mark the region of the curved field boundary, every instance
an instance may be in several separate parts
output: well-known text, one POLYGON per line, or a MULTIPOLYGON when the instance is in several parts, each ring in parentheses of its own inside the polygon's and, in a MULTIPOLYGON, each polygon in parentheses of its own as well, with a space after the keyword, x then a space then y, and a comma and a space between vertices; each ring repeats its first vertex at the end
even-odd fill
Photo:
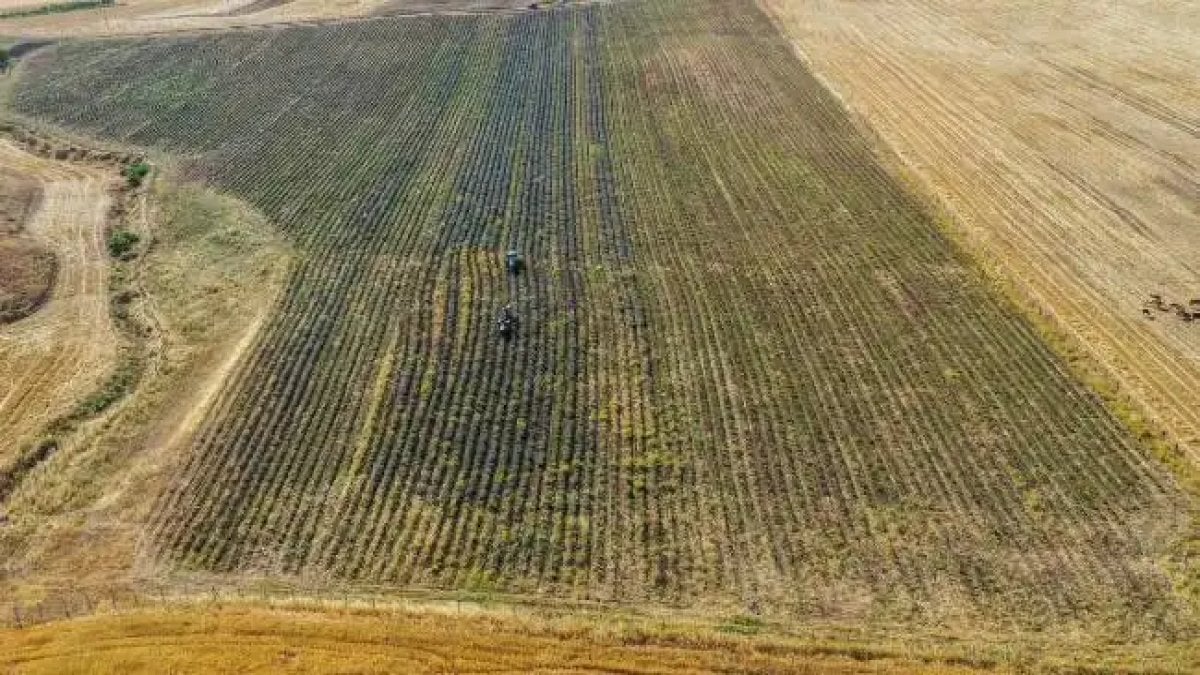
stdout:
POLYGON ((50 421, 65 413, 106 378, 116 359, 118 342, 109 312, 108 271, 109 256, 104 244, 112 181, 111 171, 46 159, 28 153, 7 139, 0 140, 0 160, 7 169, 39 181, 43 196, 27 227, 29 234, 53 248, 59 260, 58 278, 51 297, 39 312, 18 323, 0 327, 0 371, 7 374, 0 383, 0 444, 0 466, 6 466, 28 445, 36 440, 50 421))
POLYGON ((1200 82, 1193 64, 1200 59, 1200 14, 1193 5, 1062 1, 1047 3, 984 2, 950 7, 945 2, 914 0, 892 3, 884 14, 854 2, 815 3, 804 0, 766 1, 793 38, 797 49, 896 152, 928 190, 949 208, 972 248, 1120 383, 1122 396, 1133 399, 1194 462, 1200 462, 1200 323, 1142 310, 1153 292, 1181 304, 1200 297, 1200 229, 1200 184, 1196 179, 1200 158, 1200 82))

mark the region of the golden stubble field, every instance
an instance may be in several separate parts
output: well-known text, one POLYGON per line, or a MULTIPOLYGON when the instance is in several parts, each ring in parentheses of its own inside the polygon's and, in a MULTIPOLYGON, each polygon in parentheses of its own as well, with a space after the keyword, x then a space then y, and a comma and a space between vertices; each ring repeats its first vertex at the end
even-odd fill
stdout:
POLYGON ((0 166, 39 183, 42 195, 25 228, 33 240, 53 250, 60 264, 55 287, 45 306, 28 318, 0 328, 0 391, 0 465, 7 464, 23 446, 34 441, 47 423, 92 390, 111 368, 117 352, 117 341, 108 308, 108 256, 103 240, 111 177, 96 167, 46 160, 27 153, 7 141, 0 141, 0 166))
POLYGON ((458 673, 777 673, 912 675, 959 675, 1012 672, 1010 665, 984 657, 932 657, 882 649, 868 649, 796 639, 752 637, 656 626, 625 625, 613 622, 593 624, 567 619, 551 621, 525 616, 480 613, 462 614, 438 609, 392 612, 286 609, 232 605, 221 608, 171 607, 79 619, 18 630, 0 630, 0 672, 26 674, 176 672, 235 673, 257 672, 458 673))
POLYGON ((977 257, 1087 350, 1142 408, 1151 412, 1195 460, 1200 456, 1200 321, 1186 322, 1170 312, 1141 310, 1153 292, 1167 304, 1200 299, 1200 56, 1200 5, 1188 2, 1058 0, 1054 2, 918 0, 762 0, 793 41, 797 51, 897 155, 919 184, 940 201, 977 257))

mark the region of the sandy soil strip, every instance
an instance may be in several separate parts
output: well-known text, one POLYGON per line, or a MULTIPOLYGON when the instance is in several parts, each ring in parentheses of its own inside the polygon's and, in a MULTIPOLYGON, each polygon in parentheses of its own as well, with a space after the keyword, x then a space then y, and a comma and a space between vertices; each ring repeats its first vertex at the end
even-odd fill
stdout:
POLYGON ((45 195, 27 227, 31 236, 51 246, 59 257, 60 267, 57 283, 50 300, 38 313, 0 329, 0 409, 0 464, 6 463, 27 443, 33 441, 48 422, 63 413, 95 387, 107 375, 116 357, 117 340, 109 313, 107 289, 108 259, 103 238, 107 211, 109 207, 108 177, 100 170, 41 159, 22 151, 8 141, 0 141, 0 165, 40 181, 45 195))
POLYGON ((254 0, 124 0, 115 6, 0 21, 0 34, 20 35, 30 37, 92 36, 132 34, 214 29, 284 22, 321 20, 372 15, 390 0, 294 0, 269 6, 254 0))

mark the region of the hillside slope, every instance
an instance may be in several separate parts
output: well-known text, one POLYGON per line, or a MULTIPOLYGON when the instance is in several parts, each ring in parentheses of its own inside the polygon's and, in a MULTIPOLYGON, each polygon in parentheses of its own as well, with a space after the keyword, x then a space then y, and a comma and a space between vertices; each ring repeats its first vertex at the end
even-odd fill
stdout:
POLYGON ((756 5, 742 0, 625 2, 507 16, 414 18, 205 36, 68 43, 36 56, 12 98, 16 110, 72 129, 193 157, 188 169, 256 205, 290 237, 301 257, 278 311, 200 432, 190 464, 160 504, 154 542, 167 568, 185 571, 287 575, 401 585, 488 588, 624 601, 717 606, 755 613, 1021 626, 1106 626, 1170 637, 1190 625, 1160 564, 1186 529, 1190 499, 1010 307, 990 291, 920 207, 878 163, 869 144, 756 5), (521 323, 510 341, 495 334, 495 316, 510 303, 521 323), (521 275, 506 274, 502 255, 515 247, 528 263, 521 275))

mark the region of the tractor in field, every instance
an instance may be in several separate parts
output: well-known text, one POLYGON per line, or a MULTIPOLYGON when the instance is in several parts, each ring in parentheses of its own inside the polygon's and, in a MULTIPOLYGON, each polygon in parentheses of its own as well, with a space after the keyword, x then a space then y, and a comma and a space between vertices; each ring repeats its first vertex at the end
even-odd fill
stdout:
POLYGON ((521 272, 524 266, 524 261, 519 251, 515 250, 516 249, 507 251, 505 258, 506 269, 510 275, 516 276, 521 272))
POLYGON ((496 321, 496 328, 499 335, 506 340, 511 339, 515 334, 518 324, 518 320, 516 315, 512 309, 511 305, 505 305, 502 309, 496 321))

